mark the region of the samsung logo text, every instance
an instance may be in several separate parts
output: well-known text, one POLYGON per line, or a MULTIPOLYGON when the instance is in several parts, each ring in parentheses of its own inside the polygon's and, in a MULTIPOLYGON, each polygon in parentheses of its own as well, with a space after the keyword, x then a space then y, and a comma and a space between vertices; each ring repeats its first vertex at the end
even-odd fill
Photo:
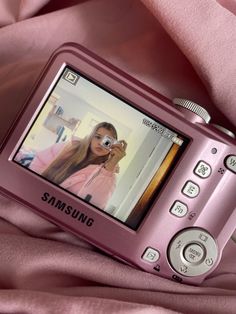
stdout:
POLYGON ((80 222, 90 227, 93 225, 94 221, 95 220, 89 217, 84 213, 60 200, 55 197, 50 195, 49 193, 45 192, 42 197, 41 196, 42 201, 46 202, 53 207, 54 207, 80 222))

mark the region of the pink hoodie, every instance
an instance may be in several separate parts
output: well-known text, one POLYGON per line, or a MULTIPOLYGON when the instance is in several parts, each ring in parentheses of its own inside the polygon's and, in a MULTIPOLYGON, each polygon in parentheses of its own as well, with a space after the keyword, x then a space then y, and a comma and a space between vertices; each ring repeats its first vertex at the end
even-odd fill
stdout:
MULTIPOLYGON (((80 197, 84 199, 88 198, 87 200, 101 209, 104 209, 116 186, 116 177, 115 173, 106 170, 102 165, 98 165, 92 164, 76 172, 70 176, 64 181, 59 185, 67 190, 80 197)), ((38 152, 30 165, 29 169, 41 174, 58 155, 62 150, 65 146, 65 143, 58 143, 60 144, 55 144, 48 148, 42 151, 38 152)))

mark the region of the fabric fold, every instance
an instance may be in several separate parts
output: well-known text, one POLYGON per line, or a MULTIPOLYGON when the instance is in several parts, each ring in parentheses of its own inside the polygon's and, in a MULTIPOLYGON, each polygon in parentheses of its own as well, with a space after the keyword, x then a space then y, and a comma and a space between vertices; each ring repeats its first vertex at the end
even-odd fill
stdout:
POLYGON ((220 110, 224 112, 234 125, 236 124, 235 96, 236 84, 236 57, 235 53, 236 45, 236 20, 234 14, 223 8, 215 1, 191 1, 185 0, 181 2, 177 0, 172 1, 156 0, 143 0, 143 2, 155 16, 191 63, 203 82, 212 98, 212 101, 217 105, 220 110))

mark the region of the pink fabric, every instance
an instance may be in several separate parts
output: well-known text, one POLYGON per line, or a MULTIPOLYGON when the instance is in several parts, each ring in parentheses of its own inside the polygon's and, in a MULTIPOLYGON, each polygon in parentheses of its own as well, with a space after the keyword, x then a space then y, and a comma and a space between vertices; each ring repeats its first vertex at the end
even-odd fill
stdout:
MULTIPOLYGON (((207 107, 213 117, 213 121, 236 131, 236 106, 235 101, 236 79, 236 0, 170 0, 128 0, 112 1, 108 0, 74 1, 54 1, 40 0, 34 1, 0 0, 0 94, 1 114, 4 118, 0 125, 1 131, 4 123, 9 126, 15 114, 22 105, 35 80, 50 54, 62 43, 72 41, 80 43, 160 92, 168 97, 186 97, 202 104, 207 107)), ((222 260, 216 271, 199 287, 182 285, 129 267, 103 254, 85 242, 39 217, 29 210, 13 201, 0 196, 0 313, 7 313, 184 313, 236 313, 236 244, 231 239, 224 251, 222 260)), ((222 209, 224 208, 222 195, 222 209)))

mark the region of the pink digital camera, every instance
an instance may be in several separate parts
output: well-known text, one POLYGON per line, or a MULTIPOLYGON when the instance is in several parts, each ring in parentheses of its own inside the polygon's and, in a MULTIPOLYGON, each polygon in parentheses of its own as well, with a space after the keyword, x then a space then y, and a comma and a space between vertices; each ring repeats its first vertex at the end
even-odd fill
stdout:
POLYGON ((4 195, 11 197, 29 207, 40 215, 69 231, 85 239, 113 257, 140 269, 183 283, 198 284, 216 268, 219 262, 224 248, 234 231, 236 224, 236 200, 235 196, 236 178, 236 147, 233 133, 222 127, 209 124, 210 116, 204 108, 193 102, 177 98, 172 102, 156 92, 77 44, 70 43, 62 46, 54 53, 47 64, 26 104, 11 127, 0 135, 1 140, 0 149, 0 192, 4 195), (111 137, 108 150, 101 142, 111 137))

